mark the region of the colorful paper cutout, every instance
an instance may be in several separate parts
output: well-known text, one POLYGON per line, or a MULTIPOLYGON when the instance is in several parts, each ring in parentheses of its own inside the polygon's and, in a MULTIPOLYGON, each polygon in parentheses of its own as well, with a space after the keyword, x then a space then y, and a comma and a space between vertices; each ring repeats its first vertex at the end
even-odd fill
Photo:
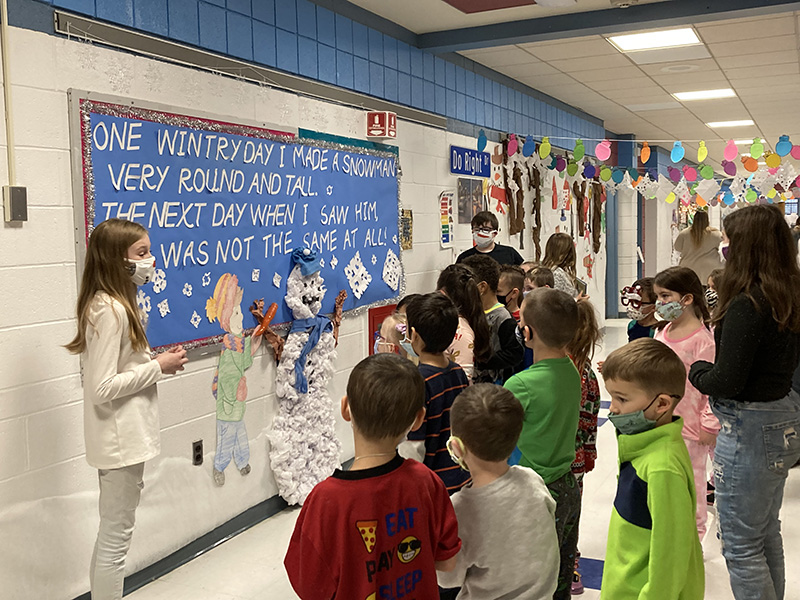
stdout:
POLYGON ((597 144, 595 150, 595 154, 599 161, 605 161, 609 159, 611 155, 611 142, 606 139, 597 144))
POLYGON ((733 161, 738 155, 738 148, 732 139, 727 142, 726 147, 724 151, 724 156, 725 160, 729 161, 733 161))
POLYGON ((551 145, 548 137, 543 137, 542 142, 539 147, 539 155, 541 159, 545 159, 550 155, 551 149, 551 145))
POLYGON ((522 152, 523 156, 528 157, 532 156, 535 151, 535 143, 532 136, 528 135, 526 138, 522 148, 522 152))
POLYGON ((753 143, 750 148, 750 154, 752 158, 757 160, 763 155, 764 151, 764 147, 762 143, 760 138, 754 138, 753 143))
POLYGON ((684 158, 685 154, 685 150, 682 145, 681 141, 675 141, 670 156, 673 163, 678 163, 684 158))
POLYGON ((698 157, 698 163, 701 163, 705 161, 708 155, 708 150, 706 146, 705 141, 700 141, 697 155, 698 157))
POLYGON ((575 147, 573 153, 573 158, 576 162, 581 160, 585 155, 585 148, 582 140, 578 139, 576 142, 575 147))
POLYGON ((511 133, 509 137, 507 152, 509 157, 514 155, 517 151, 518 147, 518 141, 515 134, 511 133))
POLYGON ((481 129, 478 136, 476 149, 480 152, 484 151, 487 143, 487 138, 484 130, 481 129))
POLYGON ((788 156, 792 149, 792 145, 788 135, 781 135, 777 144, 776 145, 776 151, 779 156, 782 157, 788 156))
POLYGON ((640 155, 640 159, 643 164, 645 164, 649 161, 651 154, 651 150, 647 141, 646 140, 643 144, 640 155))

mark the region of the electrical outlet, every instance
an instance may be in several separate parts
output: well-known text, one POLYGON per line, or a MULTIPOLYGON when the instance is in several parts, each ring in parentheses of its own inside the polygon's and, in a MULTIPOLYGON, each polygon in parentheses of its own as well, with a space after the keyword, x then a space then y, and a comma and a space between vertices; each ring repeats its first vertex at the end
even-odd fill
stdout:
POLYGON ((192 447, 192 454, 193 456, 192 461, 193 465, 203 465, 203 439, 193 442, 192 447))

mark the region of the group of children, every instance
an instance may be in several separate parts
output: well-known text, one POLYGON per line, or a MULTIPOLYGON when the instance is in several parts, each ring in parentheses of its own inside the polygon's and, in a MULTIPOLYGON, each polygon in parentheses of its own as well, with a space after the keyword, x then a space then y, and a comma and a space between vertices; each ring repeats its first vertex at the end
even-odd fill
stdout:
MULTIPOLYGON (((479 252, 442 271, 436 292, 404 298, 382 329, 376 348, 398 354, 379 353, 362 361, 352 373, 341 415, 353 424, 356 457, 349 471, 339 471, 312 492, 301 513, 284 563, 290 580, 300 598, 567 598, 582 591, 576 566, 583 474, 593 469, 600 390, 591 362, 600 334, 592 304, 555 288, 553 270, 528 264, 503 266, 479 252), (400 374, 413 368, 415 374, 404 383, 400 374), (415 485, 404 482, 414 472, 415 485)), ((620 477, 611 520, 602 591, 604 598, 703 598, 704 574, 700 544, 706 523, 706 463, 719 426, 708 408, 708 399, 687 383, 687 368, 695 361, 715 358, 705 291, 692 270, 675 267, 623 290, 622 301, 631 317, 630 344, 612 353, 600 366, 611 398, 610 419, 619 434, 620 477)))

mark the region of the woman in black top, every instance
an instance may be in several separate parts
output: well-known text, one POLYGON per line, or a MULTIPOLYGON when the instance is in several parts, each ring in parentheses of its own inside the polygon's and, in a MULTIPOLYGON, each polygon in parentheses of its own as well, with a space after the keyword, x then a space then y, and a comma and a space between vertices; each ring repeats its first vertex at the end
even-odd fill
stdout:
POLYGON ((800 458, 800 395, 791 389, 792 377, 800 356, 800 272, 791 233, 780 211, 773 205, 755 205, 740 210, 725 218, 724 227, 730 242, 727 265, 718 291, 719 297, 715 315, 716 360, 714 364, 702 361, 693 363, 688 379, 699 391, 710 396, 711 406, 721 425, 715 452, 716 501, 723 549, 735 598, 739 600, 749 599, 778 600, 784 598, 784 560, 779 516, 788 469, 800 458))

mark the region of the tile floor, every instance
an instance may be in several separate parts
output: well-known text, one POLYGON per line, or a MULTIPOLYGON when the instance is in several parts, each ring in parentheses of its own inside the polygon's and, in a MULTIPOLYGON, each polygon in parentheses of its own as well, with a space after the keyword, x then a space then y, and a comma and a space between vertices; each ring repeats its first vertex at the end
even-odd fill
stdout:
MULTIPOLYGON (((300 509, 286 510, 215 548, 189 563, 128 596, 132 600, 243 600, 247 599, 272 600, 290 600, 296 598, 283 569, 282 560, 300 509)), ((616 443, 612 426, 604 421, 598 432, 598 460, 595 470, 586 476, 581 528, 580 549, 584 557, 603 560, 605 552, 607 526, 616 486, 616 443)), ((794 469, 787 484, 782 516, 787 568, 787 598, 800 598, 800 571, 790 566, 800 564, 800 469, 794 469)), ((706 599, 711 600, 733 600, 724 561, 715 534, 715 517, 712 509, 709 517, 708 534, 703 542, 706 571, 706 599)), ((607 353, 625 342, 625 321, 609 321, 603 346, 595 358, 601 361, 607 353)), ((600 591, 587 588, 581 600, 598 600, 600 591)), ((605 407, 600 416, 608 413, 605 407)), ((603 388, 604 400, 608 398, 603 388)))

